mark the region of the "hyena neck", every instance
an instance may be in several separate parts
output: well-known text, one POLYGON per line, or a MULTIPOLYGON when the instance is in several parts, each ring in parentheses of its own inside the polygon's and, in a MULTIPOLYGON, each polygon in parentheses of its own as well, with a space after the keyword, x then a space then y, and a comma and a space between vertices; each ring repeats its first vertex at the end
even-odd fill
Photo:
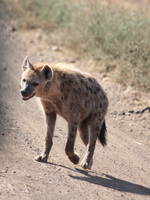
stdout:
POLYGON ((36 96, 42 98, 46 100, 50 100, 52 96, 53 97, 56 96, 61 96, 60 88, 58 78, 55 77, 57 76, 54 76, 52 81, 46 83, 40 88, 39 89, 36 94, 36 96))

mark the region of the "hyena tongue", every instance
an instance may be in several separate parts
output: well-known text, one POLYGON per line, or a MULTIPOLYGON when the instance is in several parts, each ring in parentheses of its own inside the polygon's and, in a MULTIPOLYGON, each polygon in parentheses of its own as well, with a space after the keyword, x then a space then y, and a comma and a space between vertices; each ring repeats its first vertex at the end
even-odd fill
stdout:
POLYGON ((30 97, 26 97, 22 96, 22 98, 27 99, 30 97))
POLYGON ((27 100, 31 98, 35 95, 35 93, 29 96, 22 96, 22 99, 27 100))

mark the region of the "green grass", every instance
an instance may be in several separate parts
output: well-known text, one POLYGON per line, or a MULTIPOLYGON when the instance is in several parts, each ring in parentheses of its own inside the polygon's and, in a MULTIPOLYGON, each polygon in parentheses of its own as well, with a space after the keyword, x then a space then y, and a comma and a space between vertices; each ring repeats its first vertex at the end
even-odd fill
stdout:
POLYGON ((15 16, 20 19, 18 22, 18 26, 22 28, 42 28, 52 37, 57 41, 57 40, 61 41, 62 45, 75 50, 81 54, 87 55, 89 58, 97 61, 97 63, 105 62, 106 66, 111 72, 116 81, 128 85, 141 89, 144 91, 150 91, 150 20, 146 13, 124 9, 120 7, 109 6, 105 7, 101 5, 101 1, 87 0, 28 0, 19 0, 17 4, 13 3, 11 9, 15 10, 15 16), (57 37, 53 37, 53 35, 57 35, 57 37))

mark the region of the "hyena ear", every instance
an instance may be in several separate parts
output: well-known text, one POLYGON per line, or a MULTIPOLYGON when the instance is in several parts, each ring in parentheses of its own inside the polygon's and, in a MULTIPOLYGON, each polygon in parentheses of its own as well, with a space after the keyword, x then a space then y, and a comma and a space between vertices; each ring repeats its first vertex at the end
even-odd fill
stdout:
POLYGON ((41 70, 41 71, 45 78, 47 82, 52 80, 53 78, 53 70, 49 65, 45 65, 41 70))
POLYGON ((28 57, 27 55, 24 59, 24 60, 22 64, 22 71, 24 71, 29 68, 33 70, 33 67, 28 58, 28 57))

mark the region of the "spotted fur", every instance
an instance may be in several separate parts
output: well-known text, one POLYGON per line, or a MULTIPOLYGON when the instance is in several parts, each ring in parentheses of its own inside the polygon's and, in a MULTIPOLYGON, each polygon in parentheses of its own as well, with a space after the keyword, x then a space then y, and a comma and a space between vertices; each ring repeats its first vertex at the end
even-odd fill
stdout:
POLYGON ((48 157, 53 143, 53 138, 56 116, 58 114, 64 118, 68 123, 68 135, 65 150, 66 153, 71 162, 77 165, 79 161, 79 157, 74 151, 74 147, 77 130, 79 130, 80 136, 83 142, 86 146, 86 152, 84 157, 81 162, 81 166, 86 169, 90 169, 92 165, 95 146, 98 137, 103 146, 106 145, 106 132, 105 117, 108 107, 108 100, 106 94, 102 88, 99 84, 94 78, 89 75, 78 70, 61 64, 44 64, 40 63, 36 64, 31 64, 27 56, 23 62, 22 69, 23 71, 21 81, 21 92, 23 100, 27 100, 34 96, 39 97, 45 113, 47 126, 47 131, 45 139, 45 148, 43 153, 35 158, 38 161, 47 162, 48 157))

